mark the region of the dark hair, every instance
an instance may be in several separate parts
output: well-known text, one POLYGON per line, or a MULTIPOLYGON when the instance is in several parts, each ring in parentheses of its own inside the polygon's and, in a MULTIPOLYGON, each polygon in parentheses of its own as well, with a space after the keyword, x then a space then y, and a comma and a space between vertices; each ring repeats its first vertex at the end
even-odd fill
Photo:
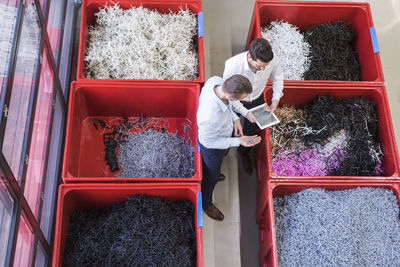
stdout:
POLYGON ((250 94, 252 91, 252 86, 249 80, 245 76, 238 74, 236 74, 224 81, 222 88, 223 92, 228 94, 235 98, 238 98, 244 94, 250 94))
POLYGON ((257 60, 257 59, 265 63, 267 63, 271 61, 274 57, 274 53, 273 52, 270 44, 266 39, 262 38, 257 38, 251 42, 249 50, 250 55, 253 60, 257 60))

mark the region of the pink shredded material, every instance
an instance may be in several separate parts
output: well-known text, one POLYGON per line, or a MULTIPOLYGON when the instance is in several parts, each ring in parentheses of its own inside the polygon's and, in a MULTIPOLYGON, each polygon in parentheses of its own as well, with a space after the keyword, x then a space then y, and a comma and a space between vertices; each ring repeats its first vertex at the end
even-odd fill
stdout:
POLYGON ((344 150, 339 149, 331 154, 327 154, 315 148, 298 147, 297 149, 284 151, 280 151, 277 156, 272 161, 272 167, 275 172, 279 175, 284 176, 327 176, 330 169, 331 170, 340 167, 340 162, 344 159, 345 155, 344 150))
POLYGON ((375 174, 379 176, 379 175, 383 175, 384 173, 382 161, 375 167, 375 171, 374 169, 375 174))

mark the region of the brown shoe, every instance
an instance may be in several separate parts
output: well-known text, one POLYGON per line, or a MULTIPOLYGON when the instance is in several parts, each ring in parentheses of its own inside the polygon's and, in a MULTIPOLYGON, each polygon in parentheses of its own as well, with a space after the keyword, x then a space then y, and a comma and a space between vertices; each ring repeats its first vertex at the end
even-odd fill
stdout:
POLYGON ((240 155, 242 163, 243 169, 247 172, 245 173, 251 174, 252 172, 253 167, 251 158, 249 154, 247 153, 240 153, 240 155))
POLYGON ((225 175, 221 173, 220 172, 220 176, 218 180, 218 181, 222 181, 225 180, 225 175))
POLYGON ((221 211, 217 208, 216 208, 214 204, 211 205, 207 207, 203 207, 203 209, 209 217, 215 220, 222 221, 224 218, 224 216, 221 211))

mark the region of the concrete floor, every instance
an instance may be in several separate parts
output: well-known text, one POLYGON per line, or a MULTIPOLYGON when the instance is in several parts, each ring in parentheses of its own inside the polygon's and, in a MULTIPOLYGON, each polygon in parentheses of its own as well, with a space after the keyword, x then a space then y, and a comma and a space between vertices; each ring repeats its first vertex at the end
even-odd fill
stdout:
MULTIPOLYGON (((258 250, 258 229, 255 220, 255 211, 256 179, 255 172, 250 176, 244 173, 240 163, 236 157, 236 151, 231 149, 223 161, 222 172, 228 177, 225 181, 218 183, 215 190, 214 199, 217 205, 225 215, 225 220, 221 222, 213 221, 204 213, 203 243, 204 251, 204 266, 208 267, 237 266, 249 267, 258 266, 257 254, 258 250)), ((203 0, 204 22, 204 50, 206 79, 214 75, 222 76, 225 60, 230 57, 245 50, 245 44, 255 0, 203 0)), ((386 87, 397 143, 400 144, 400 116, 396 115, 400 112, 400 70, 398 66, 400 59, 398 48, 400 44, 400 0, 369 0, 371 7, 374 24, 377 34, 386 87)), ((347 2, 361 2, 351 0, 347 2)))

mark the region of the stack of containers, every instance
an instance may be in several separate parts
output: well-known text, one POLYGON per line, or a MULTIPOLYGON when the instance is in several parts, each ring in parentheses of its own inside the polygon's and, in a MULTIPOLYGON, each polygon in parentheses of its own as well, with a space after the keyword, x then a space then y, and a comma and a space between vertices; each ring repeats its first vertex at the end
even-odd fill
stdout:
POLYGON ((202 245, 202 222, 201 193, 200 184, 202 175, 201 166, 201 157, 198 146, 196 115, 200 90, 200 85, 204 83, 203 20, 202 4, 200 0, 179 0, 175 1, 167 0, 163 1, 145 0, 141 1, 121 0, 117 3, 123 9, 140 6, 164 14, 175 13, 182 9, 188 9, 196 15, 198 34, 195 39, 198 56, 198 77, 193 80, 120 80, 90 79, 86 77, 84 57, 88 43, 89 27, 96 23, 96 13, 104 7, 115 5, 112 0, 83 0, 82 8, 77 76, 77 81, 72 83, 70 93, 67 128, 62 176, 64 184, 60 186, 58 199, 53 266, 62 266, 65 245, 68 229, 71 214, 76 210, 105 207, 118 202, 125 201, 131 196, 137 194, 143 194, 162 197, 174 201, 188 200, 195 206, 196 258, 196 266, 203 266, 202 245), (109 121, 115 118, 128 117, 138 117, 142 115, 168 120, 168 132, 176 133, 180 136, 189 136, 194 150, 194 172, 192 177, 170 177, 166 178, 156 177, 116 177, 115 172, 111 172, 103 159, 105 149, 102 137, 92 124, 94 119, 109 121), (185 123, 189 124, 190 128, 186 130, 185 123))
MULTIPOLYGON (((361 67, 361 81, 305 80, 285 80, 284 94, 279 105, 286 104, 297 106, 309 103, 318 95, 325 95, 329 94, 340 99, 364 96, 376 104, 378 115, 378 134, 384 157, 383 164, 384 174, 380 176, 322 176, 302 177, 280 176, 272 170, 270 134, 268 128, 263 133, 263 140, 260 146, 256 163, 257 179, 257 199, 256 218, 259 228, 260 239, 259 260, 261 266, 278 266, 277 248, 276 243, 273 198, 296 193, 308 188, 323 188, 327 190, 341 190, 359 187, 378 187, 392 190, 400 202, 399 188, 400 184, 398 180, 400 174, 399 159, 382 70, 375 30, 372 19, 369 3, 282 1, 256 0, 247 41, 247 48, 252 40, 261 37, 261 28, 276 20, 284 21, 296 26, 302 31, 314 25, 341 20, 351 22, 352 28, 357 37, 355 46, 361 67)), ((270 81, 266 87, 265 96, 270 101, 272 92, 270 81)))

